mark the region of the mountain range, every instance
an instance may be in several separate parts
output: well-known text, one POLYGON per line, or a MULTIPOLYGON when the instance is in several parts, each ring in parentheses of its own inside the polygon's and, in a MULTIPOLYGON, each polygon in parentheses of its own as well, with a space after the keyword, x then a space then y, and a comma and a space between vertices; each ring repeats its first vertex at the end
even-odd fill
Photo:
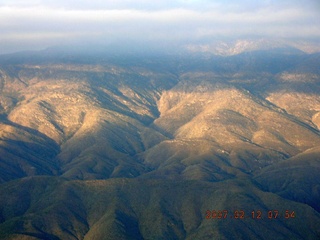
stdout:
POLYGON ((260 48, 258 43, 252 49, 228 50, 229 54, 216 54, 197 52, 182 54, 117 54, 105 52, 71 51, 51 48, 43 51, 0 55, 0 239, 270 239, 316 239, 320 238, 320 126, 320 54, 304 52, 291 46, 277 45, 271 48, 260 48))

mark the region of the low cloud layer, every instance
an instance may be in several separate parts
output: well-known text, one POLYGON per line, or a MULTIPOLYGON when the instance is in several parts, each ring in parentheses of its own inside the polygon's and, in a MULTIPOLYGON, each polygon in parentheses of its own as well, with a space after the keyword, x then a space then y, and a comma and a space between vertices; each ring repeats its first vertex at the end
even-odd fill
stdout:
POLYGON ((241 1, 215 1, 195 0, 165 1, 149 1, 145 0, 135 1, 104 1, 100 0, 90 1, 49 1, 40 0, 18 1, 0 1, 0 53, 11 52, 30 49, 39 49, 54 45, 78 43, 92 43, 107 44, 119 41, 131 41, 145 43, 164 43, 168 44, 193 43, 219 38, 246 38, 250 37, 273 38, 300 38, 305 40, 320 38, 320 5, 316 0, 298 1, 255 1, 251 0, 241 1))

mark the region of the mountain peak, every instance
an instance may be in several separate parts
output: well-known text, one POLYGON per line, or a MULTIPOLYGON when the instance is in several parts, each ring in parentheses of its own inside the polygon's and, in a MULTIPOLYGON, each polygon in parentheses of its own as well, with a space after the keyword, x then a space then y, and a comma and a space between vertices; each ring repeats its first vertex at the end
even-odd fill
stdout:
POLYGON ((298 52, 313 53, 320 51, 320 43, 301 41, 292 41, 277 39, 279 40, 275 40, 260 38, 262 39, 248 39, 226 40, 218 40, 207 43, 199 44, 187 44, 185 47, 186 50, 192 53, 210 53, 215 55, 226 56, 230 56, 239 54, 244 52, 248 52, 266 50, 285 49, 298 52))

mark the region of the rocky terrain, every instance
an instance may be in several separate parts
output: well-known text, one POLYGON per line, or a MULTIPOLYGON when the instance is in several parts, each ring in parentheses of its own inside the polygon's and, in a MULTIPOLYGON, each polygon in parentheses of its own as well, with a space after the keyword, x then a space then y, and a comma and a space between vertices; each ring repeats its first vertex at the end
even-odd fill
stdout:
POLYGON ((72 53, 52 54, 52 50, 0 56, 0 239, 270 239, 316 239, 320 237, 320 181, 318 175, 320 168, 320 53, 308 54, 294 48, 276 48, 269 50, 264 49, 241 53, 235 52, 230 56, 204 55, 116 56, 104 54, 88 55, 72 53), (219 219, 212 211, 224 211, 219 219))

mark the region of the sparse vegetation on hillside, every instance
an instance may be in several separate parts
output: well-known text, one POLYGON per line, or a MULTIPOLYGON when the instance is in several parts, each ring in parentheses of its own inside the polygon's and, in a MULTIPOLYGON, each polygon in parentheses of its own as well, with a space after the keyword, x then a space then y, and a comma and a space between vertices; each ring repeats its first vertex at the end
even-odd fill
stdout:
POLYGON ((174 56, 141 59, 133 58, 80 58, 38 58, 20 60, 18 54, 6 63, 7 55, 0 63, 0 239, 270 239, 316 239, 320 237, 320 183, 318 178, 320 149, 320 107, 319 64, 317 54, 310 55, 297 51, 274 51, 244 53, 230 57, 174 56), (227 216, 218 218, 213 211, 229 211, 227 216))

